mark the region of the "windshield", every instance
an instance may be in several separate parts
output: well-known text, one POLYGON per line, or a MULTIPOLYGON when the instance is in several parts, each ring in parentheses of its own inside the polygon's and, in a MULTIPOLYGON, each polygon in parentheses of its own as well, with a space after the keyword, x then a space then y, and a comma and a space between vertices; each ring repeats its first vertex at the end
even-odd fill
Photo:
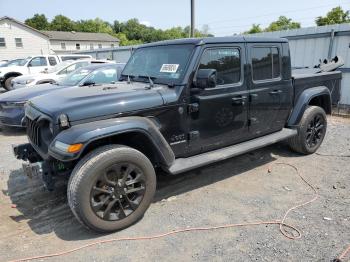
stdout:
POLYGON ((51 73, 53 73, 59 71, 64 68, 73 63, 71 62, 73 61, 65 61, 67 62, 62 62, 51 68, 46 72, 51 73))
POLYGON ((67 86, 74 86, 79 84, 86 76, 90 74, 93 70, 84 68, 80 68, 67 75, 67 76, 60 81, 59 80, 58 85, 67 86))
POLYGON ((12 60, 2 65, 1 67, 16 66, 21 66, 25 65, 25 63, 29 60, 27 59, 16 59, 12 60))
POLYGON ((18 59, 20 60, 17 65, 20 66, 24 66, 31 58, 32 57, 28 57, 24 59, 18 59))
POLYGON ((169 45, 167 46, 158 46, 141 48, 136 50, 129 60, 122 73, 123 79, 129 76, 135 80, 139 77, 143 77, 142 81, 147 81, 144 77, 151 77, 156 82, 175 82, 181 80, 185 72, 186 67, 195 45, 169 45))

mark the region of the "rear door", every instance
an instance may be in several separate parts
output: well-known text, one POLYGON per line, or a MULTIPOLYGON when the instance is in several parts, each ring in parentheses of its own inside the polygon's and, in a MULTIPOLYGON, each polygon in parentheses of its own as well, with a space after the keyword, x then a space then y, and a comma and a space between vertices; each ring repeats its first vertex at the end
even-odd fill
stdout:
POLYGON ((247 43, 248 59, 250 62, 250 72, 249 87, 250 91, 249 116, 249 132, 254 137, 277 131, 282 129, 285 123, 284 119, 278 114, 285 113, 280 111, 280 110, 283 105, 283 101, 286 95, 289 95, 290 86, 287 86, 281 75, 282 67, 281 68, 282 61, 281 57, 282 49, 282 45, 279 43, 247 43))
POLYGON ((217 86, 213 88, 207 88, 191 95, 190 102, 190 149, 191 153, 197 153, 212 150, 227 145, 236 143, 243 140, 248 132, 247 119, 248 105, 247 101, 248 91, 244 75, 245 54, 244 45, 238 43, 225 46, 209 46, 203 50, 198 67, 198 69, 215 69, 217 72, 217 86))

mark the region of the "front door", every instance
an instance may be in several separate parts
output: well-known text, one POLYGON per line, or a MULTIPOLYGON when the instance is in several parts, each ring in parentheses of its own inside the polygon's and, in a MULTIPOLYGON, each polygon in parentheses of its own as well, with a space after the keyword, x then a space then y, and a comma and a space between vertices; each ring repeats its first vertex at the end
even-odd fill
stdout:
POLYGON ((215 69, 217 73, 217 83, 216 87, 202 89, 197 93, 192 93, 190 100, 190 131, 189 135, 190 143, 190 152, 193 154, 211 150, 239 142, 245 139, 248 130, 247 121, 248 117, 247 113, 248 105, 248 92, 243 70, 245 58, 244 45, 242 44, 230 45, 223 47, 210 46, 203 50, 199 64, 197 69, 215 69))
POLYGON ((44 57, 34 57, 28 64, 28 69, 30 74, 34 74, 42 72, 48 69, 48 65, 46 57, 42 56, 44 57))

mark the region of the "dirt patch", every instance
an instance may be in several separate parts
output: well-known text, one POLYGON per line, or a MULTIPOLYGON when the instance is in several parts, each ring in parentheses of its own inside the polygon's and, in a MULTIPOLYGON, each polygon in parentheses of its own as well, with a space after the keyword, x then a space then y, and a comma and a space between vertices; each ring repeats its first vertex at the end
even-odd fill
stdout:
POLYGON ((350 120, 333 117, 329 122, 329 130, 324 143, 319 151, 322 155, 301 156, 293 153, 282 143, 175 177, 159 177, 156 199, 141 221, 128 229, 109 235, 100 235, 89 232, 77 222, 67 206, 66 186, 63 182, 54 193, 46 192, 39 179, 30 180, 23 176, 20 162, 14 158, 11 152, 11 144, 27 141, 25 135, 19 131, 13 135, 11 132, 0 133, 0 172, 0 209, 0 261, 67 250, 97 240, 129 236, 152 235, 180 228, 216 225, 280 219, 289 207, 312 198, 312 192, 296 175, 294 170, 287 166, 275 166, 271 173, 267 172, 272 163, 279 162, 291 163, 299 168, 304 176, 316 187, 319 195, 318 200, 309 205, 291 212, 286 221, 301 230, 303 236, 297 240, 289 240, 280 233, 277 225, 269 225, 246 227, 205 232, 186 233, 152 241, 122 242, 99 245, 63 257, 50 259, 50 261, 212 261, 330 261, 342 252, 350 242, 350 201, 349 158, 337 155, 350 155, 350 120))

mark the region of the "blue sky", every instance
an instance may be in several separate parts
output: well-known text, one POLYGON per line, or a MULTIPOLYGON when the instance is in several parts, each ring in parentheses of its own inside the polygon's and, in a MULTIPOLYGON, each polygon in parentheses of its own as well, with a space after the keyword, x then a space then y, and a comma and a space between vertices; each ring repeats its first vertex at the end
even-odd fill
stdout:
MULTIPOLYGON (((174 1, 164 0, 97 0, 0 0, 0 16, 10 16, 22 21, 36 13, 43 13, 50 19, 57 14, 63 14, 75 20, 82 19, 89 19, 98 17, 111 22, 115 20, 125 21, 131 18, 138 18, 141 22, 163 29, 175 26, 185 26, 189 24, 190 18, 190 0, 178 0, 174 1)), ((265 26, 275 19, 280 15, 284 15, 301 22, 303 27, 313 26, 315 17, 326 14, 331 8, 339 5, 348 11, 350 8, 350 0, 295 0, 291 1, 275 0, 246 0, 242 1, 224 0, 196 0, 196 18, 197 28, 201 29, 204 24, 208 24, 211 32, 218 36, 229 35, 247 30, 251 24, 256 23, 265 26)))

